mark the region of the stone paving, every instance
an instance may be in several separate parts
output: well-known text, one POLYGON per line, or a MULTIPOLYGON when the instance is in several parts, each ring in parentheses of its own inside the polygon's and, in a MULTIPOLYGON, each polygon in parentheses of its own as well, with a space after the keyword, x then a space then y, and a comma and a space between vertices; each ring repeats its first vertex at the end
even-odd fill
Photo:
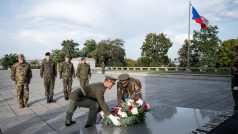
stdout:
MULTIPOLYGON (((21 109, 19 107, 16 96, 16 90, 10 79, 10 71, 6 70, 0 70, 0 127, 2 132, 11 134, 16 133, 18 134, 23 133, 74 133, 78 130, 83 128, 86 122, 88 109, 81 108, 76 110, 73 118, 77 121, 77 124, 69 127, 64 126, 65 115, 68 102, 64 100, 63 91, 62 93, 63 87, 62 82, 57 78, 55 86, 55 93, 54 98, 58 101, 55 103, 47 104, 44 94, 45 93, 43 84, 43 80, 39 76, 39 70, 33 70, 33 78, 30 85, 30 94, 29 103, 30 107, 21 109)), ((230 88, 230 82, 228 81, 195 80, 182 79, 164 78, 145 76, 136 75, 132 74, 142 82, 143 88, 142 87, 143 97, 152 107, 158 105, 169 105, 179 107, 183 107, 221 111, 233 110, 234 105, 230 88)), ((112 89, 107 91, 105 95, 106 100, 110 107, 116 106, 116 86, 112 89)), ((100 74, 93 74, 90 83, 95 82, 102 82, 104 79, 104 75, 100 74)), ((73 87, 74 89, 79 87, 79 81, 74 78, 73 87)), ((119 74, 111 74, 116 78, 119 74)))

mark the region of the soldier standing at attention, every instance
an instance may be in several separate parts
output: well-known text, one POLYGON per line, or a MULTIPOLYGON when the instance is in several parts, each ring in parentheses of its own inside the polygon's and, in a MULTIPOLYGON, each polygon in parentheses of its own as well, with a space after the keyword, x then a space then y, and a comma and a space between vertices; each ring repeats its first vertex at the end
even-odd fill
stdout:
POLYGON ((141 86, 141 82, 137 79, 130 77, 129 78, 129 74, 122 74, 118 76, 118 80, 119 80, 117 83, 117 98, 118 104, 119 104, 126 99, 142 98, 141 86))
POLYGON ((101 65, 102 70, 102 74, 105 74, 105 65, 103 61, 101 65))
POLYGON ((236 51, 234 52, 234 56, 235 58, 231 66, 231 85, 232 93, 235 105, 234 108, 234 112, 237 113, 238 111, 238 47, 236 47, 236 51))
POLYGON ((25 62, 25 58, 23 54, 19 54, 18 59, 18 63, 16 63, 12 66, 11 71, 11 78, 13 82, 16 86, 17 95, 19 103, 19 107, 21 108, 30 106, 27 104, 29 97, 29 86, 32 76, 32 72, 30 66, 30 65, 25 62))
POLYGON ((65 98, 65 100, 66 100, 70 99, 68 98, 71 92, 72 88, 72 84, 73 80, 72 77, 76 78, 75 77, 75 70, 73 65, 70 60, 71 60, 71 57, 69 55, 65 55, 65 60, 62 64, 62 65, 60 69, 60 78, 63 82, 63 88, 64 88, 63 90, 65 98))
POLYGON ((42 63, 40 70, 40 74, 41 78, 44 78, 45 93, 47 101, 47 103, 56 102, 53 98, 54 92, 55 78, 57 75, 57 68, 56 66, 51 59, 50 54, 48 51, 45 55, 45 58, 42 63))
POLYGON ((89 78, 91 78, 91 72, 90 65, 86 63, 85 58, 82 58, 81 61, 82 62, 78 64, 77 71, 76 75, 80 82, 80 86, 83 88, 85 85, 89 84, 89 78))
POLYGON ((104 96, 106 89, 111 89, 112 87, 115 83, 116 79, 110 76, 106 76, 106 77, 103 83, 102 82, 89 84, 87 85, 83 88, 77 88, 79 89, 73 91, 70 96, 70 100, 69 107, 66 114, 66 118, 65 125, 68 126, 77 122, 73 121, 72 122, 72 118, 73 114, 77 107, 82 107, 89 108, 89 113, 87 122, 85 128, 92 126, 96 123, 96 120, 97 114, 101 108, 102 111, 100 113, 103 118, 104 115, 109 117, 115 125, 120 125, 120 122, 117 120, 118 119, 111 114, 110 115, 109 109, 105 101, 104 96))

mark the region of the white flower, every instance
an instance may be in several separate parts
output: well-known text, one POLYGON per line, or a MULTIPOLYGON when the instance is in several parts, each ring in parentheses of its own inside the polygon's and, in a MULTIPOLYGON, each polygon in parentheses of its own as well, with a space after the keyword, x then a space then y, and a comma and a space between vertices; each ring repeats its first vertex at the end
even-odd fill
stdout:
POLYGON ((118 116, 119 114, 121 117, 122 113, 121 108, 119 108, 118 112, 118 116))
POLYGON ((138 112, 137 108, 133 108, 131 111, 133 115, 137 115, 138 113, 138 112))
POLYGON ((132 99, 127 100, 131 103, 133 103, 135 101, 132 99))
POLYGON ((127 114, 125 112, 121 112, 121 117, 127 117, 127 114))
POLYGON ((133 99, 129 99, 126 101, 128 106, 131 106, 134 102, 134 100, 133 99))
POLYGON ((130 106, 132 105, 131 102, 127 101, 127 105, 130 106))
POLYGON ((141 99, 139 99, 135 102, 138 103, 141 107, 143 104, 145 102, 141 99))

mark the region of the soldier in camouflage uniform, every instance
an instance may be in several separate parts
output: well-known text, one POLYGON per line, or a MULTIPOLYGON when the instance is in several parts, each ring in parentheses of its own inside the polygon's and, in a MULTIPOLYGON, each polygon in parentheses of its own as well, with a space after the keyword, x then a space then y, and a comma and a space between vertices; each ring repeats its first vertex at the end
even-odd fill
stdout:
POLYGON ((122 74, 118 76, 118 80, 119 80, 117 83, 117 100, 119 105, 122 101, 125 101, 125 99, 136 98, 142 98, 141 86, 141 82, 137 79, 131 77, 130 78, 128 74, 122 74))
POLYGON ((83 87, 88 84, 89 84, 89 78, 91 78, 91 72, 90 65, 86 63, 85 58, 82 58, 81 61, 82 62, 78 64, 77 71, 76 75, 80 82, 80 86, 83 87))
POLYGON ((60 70, 60 78, 63 82, 63 88, 64 88, 63 90, 65 98, 65 100, 68 100, 68 96, 70 95, 72 88, 72 84, 73 80, 72 77, 76 78, 75 77, 75 70, 73 65, 70 61, 70 57, 69 55, 65 55, 65 60, 62 64, 60 70))
POLYGON ((56 102, 53 98, 54 93, 55 77, 57 77, 57 68, 55 64, 53 62, 50 57, 50 53, 48 51, 45 55, 45 58, 43 62, 42 63, 40 70, 40 74, 41 78, 44 78, 45 94, 47 101, 47 103, 56 102))
POLYGON ((231 85, 232 93, 235 105, 234 108, 234 112, 237 113, 238 111, 238 48, 237 46, 235 53, 234 51, 234 56, 235 58, 231 66, 231 85))
POLYGON ((104 115, 109 117, 115 125, 120 125, 120 123, 111 113, 110 115, 109 109, 105 101, 104 96, 106 89, 111 89, 112 87, 115 83, 116 79, 110 76, 106 76, 106 77, 103 83, 102 82, 89 84, 87 85, 83 88, 77 88, 79 89, 73 91, 70 96, 70 102, 69 107, 66 114, 66 118, 65 125, 68 126, 77 122, 73 121, 72 122, 72 118, 73 114, 77 107, 81 108, 79 107, 89 108, 89 113, 87 122, 85 128, 89 127, 95 124, 96 122, 97 113, 101 110, 103 110, 99 113, 104 117, 104 115))
POLYGON ((12 66, 11 71, 11 78, 13 82, 16 86, 17 95, 19 103, 19 107, 21 108, 30 106, 27 104, 29 97, 29 86, 28 86, 31 80, 32 76, 32 72, 30 66, 30 65, 25 62, 25 59, 23 54, 20 54, 18 57, 18 63, 16 63, 12 66))

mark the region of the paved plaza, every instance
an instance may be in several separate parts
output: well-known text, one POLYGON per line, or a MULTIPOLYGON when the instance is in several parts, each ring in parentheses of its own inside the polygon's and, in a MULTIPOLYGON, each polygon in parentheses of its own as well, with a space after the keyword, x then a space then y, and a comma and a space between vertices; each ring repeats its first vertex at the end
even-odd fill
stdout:
MULTIPOLYGON (((43 81, 40 77, 39 70, 33 70, 33 78, 30 84, 30 94, 29 103, 30 107, 21 109, 19 107, 16 96, 16 90, 10 79, 10 71, 6 70, 2 70, 0 73, 0 127, 2 132, 11 134, 18 133, 16 134, 25 133, 40 133, 38 134, 47 133, 79 133, 78 130, 83 129, 86 122, 88 109, 81 108, 76 110, 73 118, 78 122, 76 124, 69 127, 64 127, 65 115, 67 109, 68 101, 64 101, 62 82, 57 78, 55 86, 55 93, 54 98, 58 101, 55 103, 47 104, 46 102, 43 81)), ((143 75, 132 75, 141 81, 143 86, 142 90, 144 99, 150 104, 152 108, 159 105, 166 105, 180 107, 192 108, 209 110, 220 111, 232 111, 234 105, 230 88, 230 81, 195 80, 183 79, 166 78, 152 77, 143 75)), ((116 104, 116 85, 111 90, 107 90, 105 96, 107 102, 112 109, 116 104)), ((102 82, 104 79, 104 75, 100 74, 93 74, 90 83, 95 82, 102 82)), ((75 78, 73 84, 73 89, 79 87, 79 81, 75 78)), ((118 74, 109 73, 116 78, 118 74)), ((91 133, 90 130, 84 129, 86 132, 91 133)))

